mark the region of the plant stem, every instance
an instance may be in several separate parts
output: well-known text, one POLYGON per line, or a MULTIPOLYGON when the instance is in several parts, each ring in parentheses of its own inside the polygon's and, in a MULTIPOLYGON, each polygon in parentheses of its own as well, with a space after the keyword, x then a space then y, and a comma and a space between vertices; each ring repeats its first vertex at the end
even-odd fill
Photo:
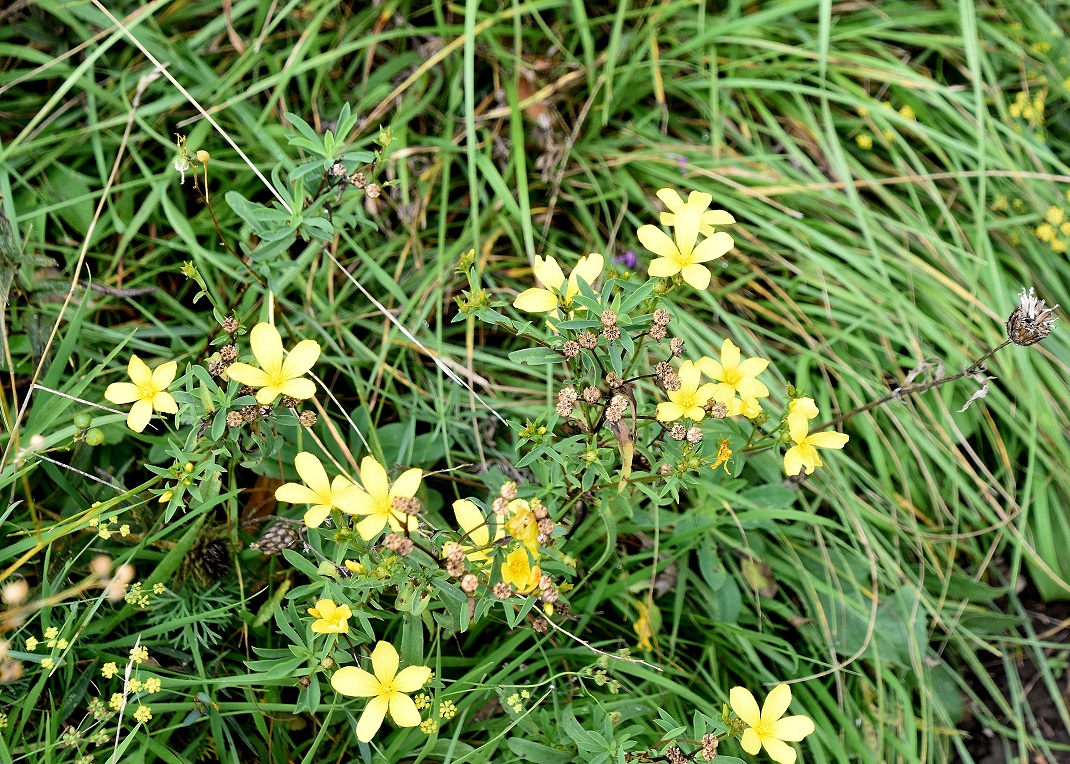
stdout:
POLYGON ((934 380, 924 383, 897 388, 882 398, 872 401, 849 412, 812 428, 810 432, 817 432, 834 426, 890 401, 908 395, 918 394, 950 382, 982 372, 985 368, 984 363, 996 353, 1011 343, 1009 339, 988 351, 968 367, 955 375, 934 380))

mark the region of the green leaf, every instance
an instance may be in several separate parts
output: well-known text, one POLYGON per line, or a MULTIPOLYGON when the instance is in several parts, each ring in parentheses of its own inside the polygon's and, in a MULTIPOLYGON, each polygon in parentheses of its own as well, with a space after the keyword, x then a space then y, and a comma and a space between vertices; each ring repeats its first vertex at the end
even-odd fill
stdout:
POLYGON ((526 761, 532 762, 532 764, 569 764, 575 758, 573 753, 554 748, 521 738, 512 737, 506 740, 507 745, 512 752, 526 761))
POLYGON ((561 355, 552 349, 541 347, 534 347, 514 351, 509 354, 510 360, 517 364, 535 366, 553 364, 561 361, 561 355))

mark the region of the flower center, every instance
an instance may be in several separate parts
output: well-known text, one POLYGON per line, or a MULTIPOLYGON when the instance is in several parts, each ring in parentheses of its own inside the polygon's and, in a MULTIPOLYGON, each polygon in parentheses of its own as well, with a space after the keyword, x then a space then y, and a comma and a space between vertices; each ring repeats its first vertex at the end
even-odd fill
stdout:
POLYGON ((145 385, 139 386, 139 392, 142 399, 153 399, 158 394, 159 390, 151 383, 145 385))
POLYGON ((682 391, 677 398, 678 405, 685 409, 690 409, 698 405, 697 395, 696 392, 690 391, 682 391))
POLYGON ((724 368, 723 373, 723 381, 727 384, 733 387, 737 387, 742 380, 743 376, 738 369, 734 369, 724 368))

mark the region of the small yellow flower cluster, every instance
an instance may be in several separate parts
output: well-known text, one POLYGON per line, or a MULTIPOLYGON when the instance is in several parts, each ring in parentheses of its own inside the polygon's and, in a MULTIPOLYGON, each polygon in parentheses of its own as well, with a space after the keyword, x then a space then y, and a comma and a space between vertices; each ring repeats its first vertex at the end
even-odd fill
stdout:
POLYGON ((425 693, 422 692, 413 697, 413 699, 417 709, 422 710, 430 707, 431 703, 431 698, 425 693))
POLYGON ((1046 212, 1044 222, 1037 226, 1034 232, 1036 238, 1047 244, 1053 252, 1060 254, 1066 253, 1070 239, 1070 221, 1067 217, 1066 212, 1061 206, 1052 205, 1046 212))
POLYGON ((523 700, 530 697, 530 692, 524 689, 522 698, 521 693, 514 693, 506 698, 506 704, 514 714, 520 714, 524 709, 523 700))
POLYGON ((429 735, 433 734, 437 731, 439 726, 437 721, 432 718, 428 718, 420 723, 420 729, 425 735, 429 735))
POLYGON ((1045 104, 1047 92, 1047 88, 1041 88, 1031 97, 1027 91, 1021 91, 1017 93, 1015 99, 1008 107, 1008 112, 1012 118, 1024 120, 1034 129, 1045 124, 1045 104))
POLYGON ((138 709, 134 713, 135 720, 139 723, 144 724, 151 720, 152 717, 151 708, 145 705, 139 705, 138 709))
POLYGON ((142 646, 137 646, 139 647, 132 648, 130 652, 130 658, 134 663, 139 665, 148 660, 149 655, 146 647, 142 646))
POLYGON ((449 700, 444 700, 440 702, 439 709, 439 717, 446 720, 450 720, 456 715, 457 709, 454 703, 449 700))
MULTIPOLYGON (((128 604, 133 605, 142 609, 146 609, 151 603, 151 598, 149 594, 143 591, 142 582, 135 582, 129 588, 124 595, 124 599, 128 604)), ((156 587, 163 585, 161 584, 155 584, 153 590, 154 593, 162 593, 156 591, 156 587)))
POLYGON ((873 145, 873 138, 871 134, 867 132, 862 132, 856 135, 855 140, 856 144, 862 149, 867 151, 872 149, 873 145))

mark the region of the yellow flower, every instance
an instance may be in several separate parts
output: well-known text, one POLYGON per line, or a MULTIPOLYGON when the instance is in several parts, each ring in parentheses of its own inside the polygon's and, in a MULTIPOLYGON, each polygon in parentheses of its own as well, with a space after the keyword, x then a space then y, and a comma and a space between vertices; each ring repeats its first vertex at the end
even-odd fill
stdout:
POLYGON ((130 650, 130 657, 133 662, 139 665, 148 659, 149 656, 147 648, 143 646, 138 646, 130 650))
POLYGON ((139 692, 142 687, 141 681, 135 677, 131 677, 127 684, 130 692, 139 692))
POLYGON ((708 210, 713 198, 710 194, 692 190, 686 203, 674 189, 664 188, 657 192, 658 197, 670 211, 661 213, 660 220, 662 225, 671 227, 676 224, 676 215, 686 204, 699 210, 701 216, 700 221, 699 233, 704 236, 712 236, 715 232, 714 226, 723 226, 735 223, 734 217, 725 210, 708 210))
POLYGON ((137 722, 144 724, 151 720, 152 716, 150 707, 142 705, 134 712, 134 717, 137 722))
POLYGON ((40 664, 42 668, 50 670, 55 666, 53 657, 46 657, 41 660, 40 664))
POLYGON ((112 383, 106 389, 104 395, 105 399, 116 404, 133 403, 127 418, 128 427, 135 432, 142 432, 150 420, 154 410, 161 413, 176 414, 178 410, 176 402, 172 395, 166 391, 175 378, 177 371, 177 363, 172 361, 160 365, 153 371, 140 359, 136 355, 132 355, 128 367, 128 372, 131 382, 112 383))
POLYGON ((329 599, 322 599, 317 602, 315 607, 307 610, 308 614, 316 618, 311 627, 313 632, 321 634, 334 633, 348 633, 347 621, 353 614, 348 604, 338 605, 329 599))
POLYGON ((155 694, 161 690, 162 682, 158 677, 152 677, 145 680, 143 688, 148 694, 155 694))
POLYGON ((229 378, 249 387, 261 388, 256 395, 257 402, 262 405, 271 404, 280 394, 301 400, 312 398, 316 392, 315 384, 304 376, 318 360, 321 348, 315 340, 305 340, 298 343, 284 359, 282 340, 278 330, 271 324, 259 323, 250 332, 250 344, 252 352, 261 369, 238 361, 227 368, 229 378))
POLYGON ((715 463, 711 466, 713 470, 723 465, 725 472, 730 475, 728 463, 733 453, 729 447, 729 441, 726 439, 721 439, 715 463))
POLYGON ((720 258, 734 246, 733 238, 725 232, 718 232, 696 244, 701 224, 701 213, 698 207, 686 203, 674 215, 674 238, 670 238, 665 232, 653 225, 644 225, 638 229, 637 235, 642 245, 658 256, 649 265, 649 276, 657 278, 667 278, 680 274, 684 281, 696 289, 703 290, 709 286, 711 274, 708 268, 701 263, 720 258))
POLYGON ((361 492, 359 488, 346 478, 340 475, 334 477, 333 482, 329 479, 319 459, 310 452, 299 452, 295 458, 295 467, 304 484, 298 483, 287 483, 276 489, 275 496, 277 500, 297 504, 312 504, 303 517, 306 526, 311 528, 318 527, 329 515, 333 507, 352 514, 356 512, 361 492))
POLYGON ((50 640, 58 638, 59 631, 58 627, 53 626, 46 629, 43 636, 46 640, 50 640))
POLYGON ((750 755, 757 755, 763 746, 770 757, 779 764, 794 764, 798 753, 783 741, 798 742, 815 731, 814 722, 808 717, 799 715, 782 718, 791 701, 791 690, 787 684, 780 684, 769 693, 761 710, 752 694, 743 687, 735 687, 730 690, 730 703, 733 711, 748 726, 741 737, 741 747, 750 755))
POLYGON ((639 613, 638 618, 632 625, 633 629, 638 637, 638 641, 637 645, 641 650, 650 651, 654 650, 655 636, 651 623, 649 609, 646 603, 640 602, 636 602, 637 609, 639 613))
POLYGON ((416 692, 430 679, 431 669, 426 666, 410 666, 398 672, 399 656, 396 650, 390 643, 379 641, 371 655, 372 666, 374 674, 357 667, 349 666, 341 668, 332 676, 331 683, 335 690, 343 695, 371 698, 357 724, 357 738, 362 742, 369 743, 380 727, 388 710, 394 724, 400 727, 417 727, 421 722, 420 715, 413 700, 406 693, 416 692))
POLYGON ((536 256, 533 269, 535 277, 545 288, 530 288, 519 294, 515 299, 513 305, 520 310, 537 313, 549 313, 557 310, 560 304, 567 305, 580 291, 577 279, 582 279, 589 285, 593 285, 603 271, 604 260, 602 255, 595 253, 581 258, 566 280, 557 260, 551 256, 544 258, 536 256))
POLYGON ((789 432, 790 430, 790 421, 801 419, 802 423, 808 428, 807 422, 815 418, 819 415, 819 410, 812 398, 806 397, 792 399, 788 405, 787 421, 789 422, 789 432))
POLYGON ((812 474, 816 467, 823 466, 823 462, 817 452, 816 448, 835 449, 842 449, 849 439, 849 435, 832 432, 820 432, 808 435, 808 423, 805 417, 801 415, 789 415, 788 420, 790 438, 796 444, 785 453, 784 464, 786 474, 790 476, 798 475, 805 467, 806 475, 812 474))
POLYGON ((740 349, 727 337, 722 344, 720 361, 707 357, 701 358, 696 365, 702 372, 718 383, 712 396, 717 400, 722 400, 738 393, 742 399, 769 397, 769 390, 763 383, 756 379, 757 375, 765 371, 769 364, 767 359, 756 357, 741 360, 740 349))
POLYGON ((124 701, 124 697, 122 693, 113 693, 109 701, 109 706, 113 709, 117 711, 123 707, 124 701))
POLYGON ((39 643, 39 640, 35 637, 31 636, 26 639, 25 646, 26 651, 34 651, 39 643))
MULTIPOLYGON (((454 501, 453 506, 458 525, 464 533, 464 540, 470 541, 470 545, 462 545, 466 552, 467 560, 474 562, 483 562, 489 559, 485 549, 492 543, 487 519, 479 509, 472 501, 465 499, 454 501)), ((499 523, 495 522, 496 529, 493 541, 496 542, 504 537, 504 530, 499 523)))
POLYGON ((507 504, 510 515, 505 527, 511 537, 523 543, 533 556, 538 557, 538 521, 528 502, 522 499, 515 499, 507 504))
POLYGON ((531 567, 527 551, 523 548, 517 548, 507 556, 506 560, 503 564, 501 572, 503 581, 514 586, 520 594, 525 594, 531 591, 536 587, 541 576, 540 566, 536 565, 531 567))
POLYGON ((658 404, 656 418, 662 422, 674 421, 682 417, 687 417, 697 422, 702 420, 705 415, 704 407, 713 395, 715 390, 715 384, 709 383, 699 386, 700 372, 697 366, 690 361, 684 361, 678 373, 680 385, 677 390, 668 392, 669 401, 658 404))
POLYGON ((361 461, 360 478, 362 489, 357 493, 354 509, 349 513, 369 516, 357 523, 357 529, 364 540, 369 540, 376 536, 388 523, 393 531, 414 530, 417 524, 416 518, 393 508, 395 498, 413 498, 421 485, 422 471, 418 468, 410 469, 402 473, 394 483, 390 484, 385 468, 369 455, 361 461))

